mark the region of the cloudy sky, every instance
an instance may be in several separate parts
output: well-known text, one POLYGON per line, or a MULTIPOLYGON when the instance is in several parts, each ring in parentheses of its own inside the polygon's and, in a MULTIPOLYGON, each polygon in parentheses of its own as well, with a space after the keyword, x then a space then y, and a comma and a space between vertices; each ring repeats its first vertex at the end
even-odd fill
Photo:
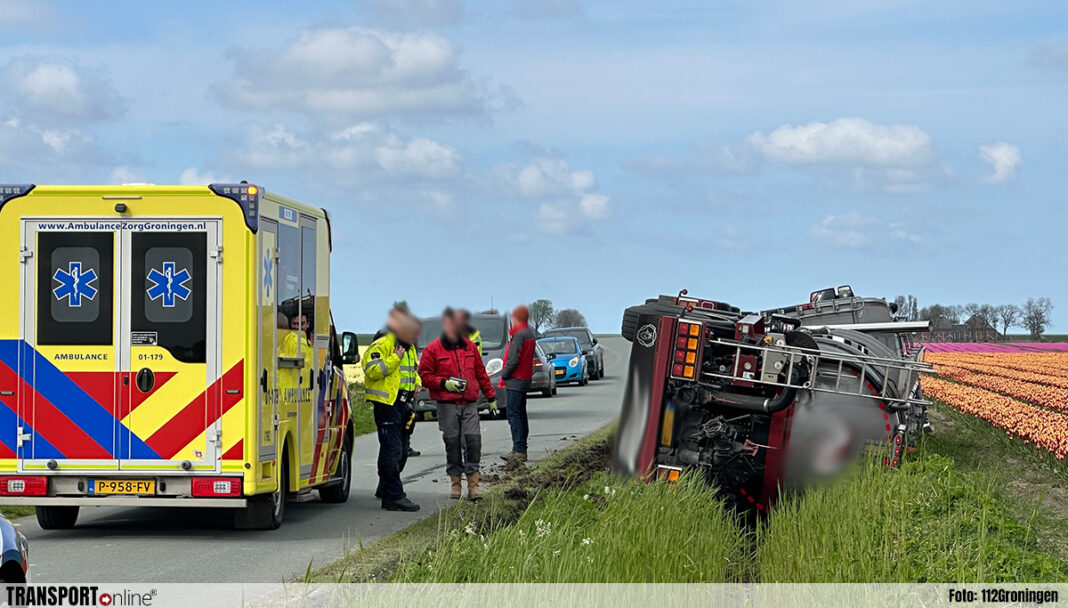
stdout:
POLYGON ((739 1, 517 0, 490 3, 455 0, 339 0, 314 2, 63 2, 0 0, 0 181, 43 183, 200 183, 244 179, 331 211, 335 217, 334 300, 338 325, 363 331, 375 328, 393 299, 407 299, 419 313, 435 314, 446 302, 478 309, 544 298, 583 311, 596 331, 617 331, 623 307, 678 289, 750 308, 801 303, 814 288, 849 283, 864 295, 915 294, 921 303, 1020 302, 1031 295, 1054 298, 1056 330, 1068 331, 1068 222, 1064 177, 1068 164, 1068 6, 1046 2, 809 0, 766 3, 739 1), (395 263, 387 273, 377 264, 385 255, 395 263))

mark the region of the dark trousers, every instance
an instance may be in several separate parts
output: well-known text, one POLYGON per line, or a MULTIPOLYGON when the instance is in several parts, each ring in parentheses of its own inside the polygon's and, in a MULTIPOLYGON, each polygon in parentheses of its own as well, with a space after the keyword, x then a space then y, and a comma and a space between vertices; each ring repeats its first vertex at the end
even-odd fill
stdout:
POLYGON ((376 426, 380 447, 377 464, 379 479, 378 495, 384 500, 393 501, 406 497, 400 477, 406 463, 409 444, 409 436, 404 427, 408 407, 398 405, 387 405, 372 401, 376 426))
POLYGON ((506 389, 506 413, 510 427, 514 452, 526 453, 529 431, 529 426, 527 414, 527 394, 525 390, 506 389))
POLYGON ((437 417, 445 448, 447 465, 446 472, 451 476, 471 475, 479 472, 481 452, 481 438, 478 405, 474 403, 463 404, 440 402, 437 406, 437 417))

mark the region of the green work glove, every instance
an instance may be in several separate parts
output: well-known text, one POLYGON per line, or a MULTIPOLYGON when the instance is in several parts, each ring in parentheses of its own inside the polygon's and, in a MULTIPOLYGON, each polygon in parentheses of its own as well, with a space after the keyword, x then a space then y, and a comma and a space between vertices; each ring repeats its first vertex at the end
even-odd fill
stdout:
POLYGON ((495 399, 494 400, 490 400, 487 405, 491 413, 496 413, 498 409, 497 406, 495 399))
POLYGON ((459 382, 452 380, 446 380, 444 386, 446 391, 455 393, 459 393, 463 392, 461 386, 459 382))

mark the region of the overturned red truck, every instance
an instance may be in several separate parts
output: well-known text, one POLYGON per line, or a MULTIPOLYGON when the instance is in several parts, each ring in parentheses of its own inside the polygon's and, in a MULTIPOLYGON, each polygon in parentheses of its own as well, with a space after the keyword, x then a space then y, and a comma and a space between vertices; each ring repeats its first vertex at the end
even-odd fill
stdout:
POLYGON ((685 470, 695 470, 719 489, 727 503, 764 512, 781 492, 800 489, 816 480, 842 472, 860 453, 877 448, 885 465, 894 467, 922 430, 930 429, 919 379, 931 366, 922 363, 922 347, 911 342, 910 334, 927 330, 928 323, 897 319, 896 306, 880 298, 857 298, 849 286, 813 292, 806 304, 748 313, 721 302, 690 297, 684 289, 678 296, 661 296, 625 310, 621 333, 633 343, 612 467, 619 473, 674 480, 685 470))

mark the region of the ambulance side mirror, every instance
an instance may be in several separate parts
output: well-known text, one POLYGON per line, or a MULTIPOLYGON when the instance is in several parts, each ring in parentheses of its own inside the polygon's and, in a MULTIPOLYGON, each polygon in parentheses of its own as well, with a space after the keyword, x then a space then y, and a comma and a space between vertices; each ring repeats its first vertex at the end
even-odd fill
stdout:
POLYGON ((342 364, 354 364, 359 362, 358 342, 356 334, 349 332, 344 332, 341 337, 342 364))

